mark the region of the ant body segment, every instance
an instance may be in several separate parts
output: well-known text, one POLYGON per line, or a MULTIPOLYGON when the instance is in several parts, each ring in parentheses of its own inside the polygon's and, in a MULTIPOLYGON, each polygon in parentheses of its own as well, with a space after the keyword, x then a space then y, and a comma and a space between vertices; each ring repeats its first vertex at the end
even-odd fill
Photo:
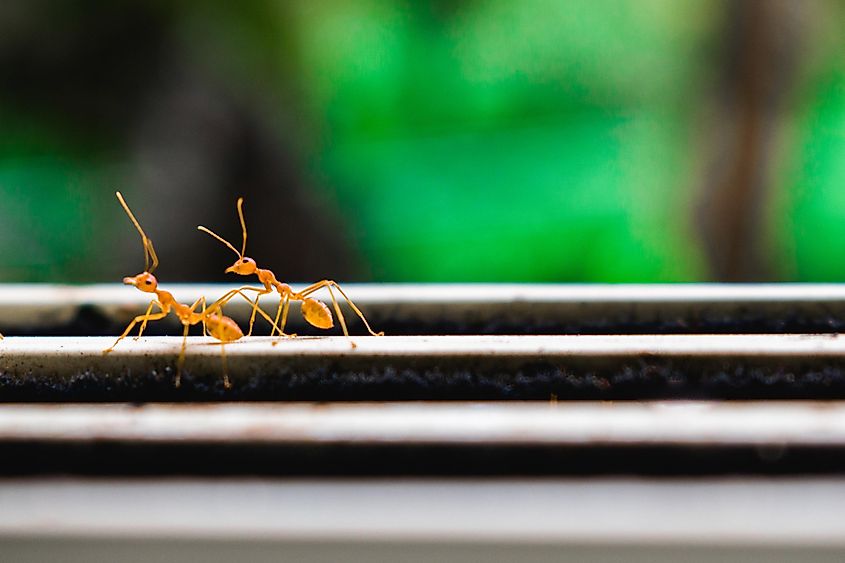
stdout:
MULTIPOLYGON (((264 288, 255 288, 246 286, 235 291, 250 290, 256 291, 248 334, 251 334, 256 312, 261 310, 258 305, 261 296, 275 291, 279 293, 280 299, 275 318, 272 336, 277 329, 281 337, 296 337, 283 333, 291 301, 302 302, 301 311, 305 320, 311 325, 321 329, 331 329, 334 325, 331 312, 326 304, 309 296, 322 288, 327 289, 332 301, 333 307, 345 336, 349 338, 346 322, 333 291, 334 288, 340 293, 352 309, 363 322, 369 333, 374 336, 383 336, 383 332, 374 332, 361 311, 348 297, 336 282, 325 279, 315 283, 298 292, 293 291, 289 285, 278 281, 272 270, 259 268, 255 260, 245 256, 247 237, 247 230, 243 212, 243 198, 239 198, 236 203, 242 229, 243 240, 241 252, 237 251, 231 243, 204 226, 198 226, 198 230, 205 232, 221 242, 235 253, 239 258, 224 272, 245 276, 255 274, 264 288), (278 324, 281 316, 281 325, 278 324)), ((350 340, 354 348, 356 345, 350 340)))
MULTIPOLYGON (((248 297, 239 290, 230 291, 209 307, 205 306, 205 298, 201 297, 190 306, 179 303, 170 292, 158 288, 158 281, 152 273, 158 265, 158 259, 151 241, 146 235, 120 193, 116 192, 117 198, 141 236, 145 254, 145 269, 142 273, 122 279, 124 284, 131 285, 143 292, 155 294, 155 298, 150 303, 145 313, 134 318, 111 347, 103 351, 104 355, 112 351, 120 341, 124 339, 140 321, 141 325, 137 338, 141 336, 148 322, 164 319, 172 310, 184 327, 182 344, 178 361, 174 385, 180 387, 181 368, 184 363, 188 331, 190 326, 202 323, 204 332, 220 341, 222 358, 224 367, 224 385, 228 388, 230 384, 226 368, 225 343, 235 341, 243 337, 243 332, 234 320, 222 314, 222 308, 235 294, 239 294, 251 302, 248 297), (196 312, 196 307, 202 303, 202 313, 196 312), (155 305, 161 310, 156 313, 151 312, 155 305)), ((269 317, 262 312, 263 316, 269 321, 269 317)))

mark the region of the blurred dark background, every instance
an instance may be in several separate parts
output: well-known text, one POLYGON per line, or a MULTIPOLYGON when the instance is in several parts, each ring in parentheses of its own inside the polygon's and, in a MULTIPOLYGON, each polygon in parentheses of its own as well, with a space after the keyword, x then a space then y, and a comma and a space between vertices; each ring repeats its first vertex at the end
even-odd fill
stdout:
POLYGON ((234 200, 243 194, 250 233, 248 253, 284 280, 302 282, 328 277, 344 281, 845 281, 845 3, 841 0, 786 1, 778 0, 498 0, 428 1, 368 0, 239 2, 10 0, 0 4, 0 281, 92 282, 117 280, 144 267, 140 241, 112 194, 120 188, 159 250, 162 281, 221 281, 233 254, 194 228, 202 223, 241 246, 234 200))

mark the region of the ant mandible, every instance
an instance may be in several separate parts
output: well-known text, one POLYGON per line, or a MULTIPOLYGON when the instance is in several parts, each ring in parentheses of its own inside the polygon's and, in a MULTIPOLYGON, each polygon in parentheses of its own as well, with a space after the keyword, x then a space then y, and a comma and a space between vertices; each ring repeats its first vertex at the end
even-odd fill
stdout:
MULTIPOLYGON (((329 329, 334 326, 331 312, 326 304, 309 296, 322 288, 327 289, 345 337, 349 338, 346 322, 332 289, 337 289, 352 309, 363 322, 370 334, 374 336, 383 336, 383 332, 374 332, 361 311, 349 298, 336 282, 325 279, 315 283, 298 292, 293 291, 289 285, 278 281, 272 270, 259 268, 255 260, 245 256, 247 237, 247 230, 243 210, 243 197, 237 199, 237 208, 242 228, 243 247, 239 253, 231 243, 204 226, 198 226, 198 230, 205 232, 224 244, 239 257, 225 272, 245 276, 255 274, 265 288, 242 287, 238 289, 256 291, 248 334, 251 334, 256 312, 261 310, 258 305, 261 296, 275 291, 280 294, 280 301, 277 310, 271 335, 278 329, 281 337, 292 337, 296 335, 286 335, 283 331, 286 324, 288 312, 291 301, 302 301, 301 311, 305 320, 310 324, 321 329, 329 329), (281 316, 281 325, 278 324, 281 316)), ((354 348, 356 345, 350 340, 354 348)))
MULTIPOLYGON (((251 302, 248 297, 239 290, 230 291, 209 307, 205 307, 205 297, 200 297, 190 307, 176 301, 171 293, 158 288, 158 282, 153 273, 159 262, 152 242, 147 236, 126 203, 120 192, 115 192, 118 200, 141 236, 145 254, 145 269, 142 273, 122 279, 124 284, 131 285, 143 292, 156 294, 156 298, 151 301, 145 313, 134 318, 114 344, 103 352, 104 356, 113 350, 117 344, 127 336, 138 322, 142 322, 137 338, 141 336, 148 322, 164 319, 172 309, 184 327, 182 344, 174 383, 176 387, 180 386, 181 369, 184 362, 189 327, 202 322, 204 332, 220 341, 221 345, 221 354, 224 367, 224 386, 230 388, 226 366, 225 343, 236 341, 244 335, 234 320, 222 314, 222 308, 235 294, 239 294, 251 302), (203 304, 201 314, 195 311, 199 304, 203 304), (158 306, 160 312, 152 313, 153 306, 158 306)), ((264 318, 272 322, 266 314, 262 312, 264 318)))

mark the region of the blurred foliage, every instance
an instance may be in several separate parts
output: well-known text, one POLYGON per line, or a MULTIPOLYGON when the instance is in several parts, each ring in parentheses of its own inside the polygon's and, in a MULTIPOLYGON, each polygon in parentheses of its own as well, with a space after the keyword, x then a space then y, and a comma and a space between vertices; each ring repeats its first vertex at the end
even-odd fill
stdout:
POLYGON ((635 281, 693 279, 701 275, 685 217, 676 217, 688 156, 685 151, 704 59, 703 51, 715 21, 709 2, 688 2, 683 10, 672 10, 673 2, 490 2, 465 4, 458 13, 435 9, 436 4, 412 11, 405 5, 376 2, 328 3, 302 11, 304 72, 312 112, 322 133, 315 167, 332 179, 344 207, 360 218, 359 242, 376 266, 379 278, 411 280, 568 280, 635 281))
POLYGON ((812 104, 808 102, 798 120, 796 150, 790 161, 794 163, 787 181, 787 192, 791 197, 787 209, 791 212, 781 219, 783 225, 780 230, 783 246, 787 250, 785 262, 794 272, 794 277, 801 280, 845 281, 845 63, 845 45, 841 45, 824 73, 813 86, 812 104))
MULTIPOLYGON (((112 198, 116 186, 126 192, 161 252, 171 278, 201 280, 225 267, 231 256, 191 231, 196 223, 210 224, 238 242, 233 203, 238 194, 246 193, 253 248, 281 275, 388 281, 696 281, 713 276, 695 220, 708 188, 704 154, 715 154, 707 129, 719 126, 719 82, 730 59, 731 3, 702 0, 526 0, 280 2, 10 2, 0 8, 0 248, 3 281, 108 281, 136 271, 140 265, 140 244, 112 198)), ((842 280, 845 274, 845 147, 845 43, 836 33, 841 1, 808 2, 809 19, 830 22, 815 43, 794 45, 806 67, 784 89, 786 116, 775 127, 774 175, 763 191, 763 205, 771 211, 756 242, 767 252, 771 270, 757 274, 761 279, 842 280)))

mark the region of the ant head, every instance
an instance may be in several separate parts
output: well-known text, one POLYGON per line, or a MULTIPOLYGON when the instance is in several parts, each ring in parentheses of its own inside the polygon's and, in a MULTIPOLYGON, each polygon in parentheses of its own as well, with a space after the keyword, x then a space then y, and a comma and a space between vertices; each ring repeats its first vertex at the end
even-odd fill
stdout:
POLYGON ((231 266, 224 271, 227 273, 235 273, 239 275, 250 275, 256 272, 257 266, 256 262, 251 258, 247 257, 243 257, 239 259, 231 266))
POLYGON ((144 292, 154 293, 157 288, 157 280, 154 275, 148 272, 144 272, 133 277, 125 277, 122 282, 127 285, 132 285, 144 292))

